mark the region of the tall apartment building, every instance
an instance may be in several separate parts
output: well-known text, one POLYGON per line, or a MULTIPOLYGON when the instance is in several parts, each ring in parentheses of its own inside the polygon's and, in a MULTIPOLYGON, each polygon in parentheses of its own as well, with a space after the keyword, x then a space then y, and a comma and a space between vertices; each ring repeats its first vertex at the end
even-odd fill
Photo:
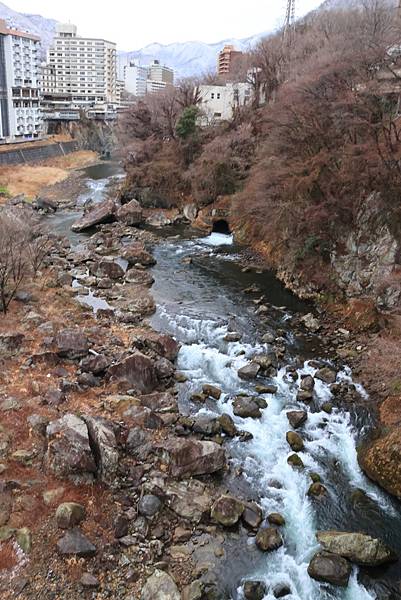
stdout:
MULTIPOLYGON (((159 60, 154 60, 148 68, 148 81, 157 83, 165 85, 159 87, 164 87, 168 85, 174 85, 174 70, 171 68, 164 65, 161 65, 159 60)), ((152 87, 151 82, 148 87, 152 87)), ((158 87, 156 84, 155 88, 158 87)))
POLYGON ((67 102, 72 107, 91 107, 101 104, 111 104, 117 102, 117 79, 116 44, 112 42, 101 39, 78 37, 76 25, 66 24, 58 24, 52 47, 48 51, 48 62, 45 72, 43 91, 44 99, 47 105, 55 108, 65 106, 67 102))
POLYGON ((4 20, 0 19, 0 143, 37 139, 42 133, 42 120, 39 99, 40 69, 39 59, 40 49, 40 38, 31 34, 9 28, 4 20))
POLYGON ((140 97, 145 95, 147 91, 148 68, 139 66, 134 63, 135 62, 131 62, 124 66, 124 78, 125 90, 135 96, 140 97))
POLYGON ((232 71, 236 61, 244 54, 240 51, 236 50, 233 45, 226 45, 221 51, 218 56, 218 60, 217 71, 219 75, 229 75, 232 71))

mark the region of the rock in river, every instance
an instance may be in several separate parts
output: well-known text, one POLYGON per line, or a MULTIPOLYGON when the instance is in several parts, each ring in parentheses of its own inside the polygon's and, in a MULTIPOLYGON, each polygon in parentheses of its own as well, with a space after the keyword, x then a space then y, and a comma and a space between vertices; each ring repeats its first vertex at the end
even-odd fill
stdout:
POLYGON ((298 434, 294 432, 290 431, 286 433, 286 438, 288 443, 293 451, 296 452, 302 451, 304 448, 304 443, 302 437, 298 434))
POLYGON ((397 426, 391 430, 372 442, 366 447, 362 447, 358 453, 359 464, 370 479, 382 486, 385 490, 401 499, 401 427, 397 426))
POLYGON ((253 362, 251 362, 238 370, 238 377, 244 380, 251 380, 256 378, 259 372, 261 367, 257 364, 253 362))
POLYGON ((311 578, 321 582, 331 583, 333 585, 345 587, 347 586, 351 572, 351 564, 344 558, 340 556, 326 552, 318 552, 312 559, 308 567, 308 573, 311 578))
POLYGON ((258 530, 256 537, 256 544, 260 550, 267 552, 273 551, 277 549, 283 545, 283 540, 279 531, 274 527, 264 527, 258 530))
POLYGON ((287 412, 287 417, 290 424, 294 429, 296 429, 300 427, 306 422, 307 418, 307 412, 305 411, 289 411, 291 412, 287 412))
POLYGON ((224 526, 229 527, 235 525, 239 520, 245 508, 243 503, 239 500, 232 496, 224 495, 217 499, 215 503, 213 504, 211 512, 211 517, 218 523, 224 526))
POLYGON ((117 219, 130 226, 136 226, 140 225, 143 221, 143 215, 141 206, 137 200, 134 199, 129 202, 118 209, 117 214, 117 219))
POLYGON ((323 531, 316 534, 317 539, 324 549, 326 551, 346 558, 352 562, 362 566, 376 566, 397 560, 397 555, 379 539, 372 538, 368 535, 361 533, 353 533, 334 531, 323 531))
POLYGON ((266 586, 264 582, 258 581, 245 581, 243 588, 243 592, 245 600, 263 600, 267 592, 266 586))
POLYGON ((96 205, 95 208, 87 213, 80 219, 71 226, 71 229, 76 232, 80 232, 95 226, 96 225, 113 221, 115 218, 115 214, 117 210, 118 206, 112 199, 108 199, 96 205))
POLYGON ((234 399, 233 404, 233 409, 234 415, 238 416, 242 418, 260 418, 262 413, 256 399, 252 397, 239 396, 234 399))

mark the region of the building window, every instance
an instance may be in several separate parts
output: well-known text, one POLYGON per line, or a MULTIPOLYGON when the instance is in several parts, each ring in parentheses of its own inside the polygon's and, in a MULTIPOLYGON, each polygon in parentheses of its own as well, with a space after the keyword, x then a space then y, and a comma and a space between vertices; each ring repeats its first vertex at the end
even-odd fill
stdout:
POLYGON ((221 97, 220 93, 217 93, 217 99, 220 99, 220 95, 221 97))
POLYGON ((215 95, 214 93, 211 93, 211 99, 214 99, 215 95))

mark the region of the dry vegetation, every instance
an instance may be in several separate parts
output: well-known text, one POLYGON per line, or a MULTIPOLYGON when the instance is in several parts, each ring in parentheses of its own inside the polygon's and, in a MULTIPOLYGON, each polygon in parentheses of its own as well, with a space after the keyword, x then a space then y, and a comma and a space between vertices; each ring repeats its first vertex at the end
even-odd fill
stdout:
MULTIPOLYGON (((69 175, 69 170, 80 167, 84 167, 92 163, 96 160, 97 156, 95 152, 83 150, 60 157, 49 159, 38 164, 32 165, 15 165, 4 167, 0 167, 0 186, 8 191, 9 195, 13 196, 23 194, 32 199, 39 194, 42 189, 47 186, 53 185, 66 179, 69 175)), ((2 203, 2 199, 0 195, 0 204, 2 203)))

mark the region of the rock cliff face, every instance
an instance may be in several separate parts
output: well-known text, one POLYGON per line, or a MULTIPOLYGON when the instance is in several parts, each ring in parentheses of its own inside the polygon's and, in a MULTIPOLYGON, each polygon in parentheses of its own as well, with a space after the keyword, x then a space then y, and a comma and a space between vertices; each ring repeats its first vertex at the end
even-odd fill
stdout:
POLYGON ((376 194, 372 194, 357 215, 356 225, 346 238, 342 252, 333 252, 331 258, 332 268, 337 277, 337 283, 347 297, 355 297, 368 296, 373 298, 378 306, 384 308, 392 308, 400 302, 401 292, 397 280, 397 274, 400 269, 399 264, 399 243, 385 220, 376 194))

